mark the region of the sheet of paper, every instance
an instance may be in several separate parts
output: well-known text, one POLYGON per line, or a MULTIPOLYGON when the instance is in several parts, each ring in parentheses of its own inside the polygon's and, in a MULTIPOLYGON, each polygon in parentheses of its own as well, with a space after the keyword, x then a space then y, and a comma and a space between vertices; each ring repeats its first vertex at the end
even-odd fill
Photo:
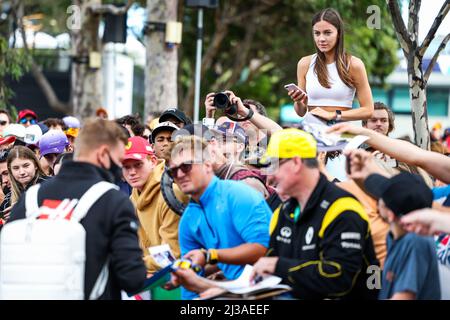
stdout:
POLYGON ((280 283, 282 279, 278 277, 274 276, 270 276, 266 277, 260 282, 252 286, 250 282, 250 277, 254 268, 250 265, 246 265, 240 277, 234 280, 230 281, 219 281, 205 280, 215 286, 220 287, 227 290, 232 293, 239 294, 243 294, 266 288, 270 288, 280 283))
POLYGON ((359 146, 369 139, 369 137, 361 135, 357 135, 349 141, 347 145, 345 146, 344 151, 357 149, 359 146))
POLYGON ((151 256, 155 261, 162 268, 164 268, 171 264, 176 260, 172 253, 168 244, 164 244, 164 245, 149 247, 148 249, 151 256))
MULTIPOLYGON (((327 132, 330 127, 323 121, 317 117, 309 113, 304 117, 304 120, 301 125, 301 129, 312 134, 317 141, 317 150, 320 152, 324 152, 339 151, 344 149, 355 137, 352 135, 345 134, 327 133, 327 132)), ((361 138, 354 141, 354 145, 358 144, 361 138)))

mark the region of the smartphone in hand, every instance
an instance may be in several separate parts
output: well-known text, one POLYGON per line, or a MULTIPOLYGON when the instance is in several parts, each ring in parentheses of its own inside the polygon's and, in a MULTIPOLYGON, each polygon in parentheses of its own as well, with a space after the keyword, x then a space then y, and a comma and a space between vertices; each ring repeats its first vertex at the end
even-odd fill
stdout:
POLYGON ((306 92, 305 92, 299 87, 295 84, 293 83, 289 83, 291 84, 284 85, 284 87, 287 91, 291 91, 295 90, 299 91, 304 94, 306 94, 306 92))

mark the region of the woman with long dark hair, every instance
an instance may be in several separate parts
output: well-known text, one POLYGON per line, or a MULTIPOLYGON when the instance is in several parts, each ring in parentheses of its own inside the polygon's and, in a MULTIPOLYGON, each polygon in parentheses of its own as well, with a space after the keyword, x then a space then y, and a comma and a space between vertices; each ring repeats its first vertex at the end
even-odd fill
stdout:
POLYGON ((364 64, 360 59, 347 53, 344 48, 344 24, 338 12, 330 7, 316 14, 312 20, 312 27, 316 53, 312 55, 304 57, 299 61, 297 69, 298 87, 304 90, 292 90, 288 93, 294 101, 294 108, 299 116, 304 116, 308 110, 316 116, 327 121, 347 121, 368 119, 373 111, 373 100, 364 64), (361 108, 352 108, 355 93, 361 108))

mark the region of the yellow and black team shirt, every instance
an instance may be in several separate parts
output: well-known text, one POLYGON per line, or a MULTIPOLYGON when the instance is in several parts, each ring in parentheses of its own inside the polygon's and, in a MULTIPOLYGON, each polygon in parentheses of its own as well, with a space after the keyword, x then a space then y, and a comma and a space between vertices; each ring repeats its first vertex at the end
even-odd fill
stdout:
POLYGON ((362 206, 352 195, 341 189, 321 175, 318 183, 307 203, 305 208, 298 209, 299 205, 295 199, 291 199, 275 210, 270 226, 271 237, 268 255, 279 257, 275 272, 284 282, 293 288, 293 295, 300 299, 377 299, 378 290, 367 284, 368 277, 374 274, 367 271, 370 265, 379 266, 370 233, 368 217, 362 206))

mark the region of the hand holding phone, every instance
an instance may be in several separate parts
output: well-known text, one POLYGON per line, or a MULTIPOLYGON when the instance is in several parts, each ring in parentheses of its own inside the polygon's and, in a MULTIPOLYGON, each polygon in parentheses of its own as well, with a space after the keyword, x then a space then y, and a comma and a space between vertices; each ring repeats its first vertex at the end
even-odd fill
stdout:
POLYGON ((303 117, 305 114, 305 108, 307 113, 308 98, 307 93, 295 84, 291 83, 284 86, 285 89, 288 90, 288 93, 291 98, 297 105, 300 109, 302 114, 301 115, 297 109, 296 111, 299 115, 303 117))
POLYGON ((288 91, 299 91, 304 94, 306 95, 306 92, 305 92, 299 87, 295 84, 293 83, 291 83, 284 86, 284 88, 288 91))

